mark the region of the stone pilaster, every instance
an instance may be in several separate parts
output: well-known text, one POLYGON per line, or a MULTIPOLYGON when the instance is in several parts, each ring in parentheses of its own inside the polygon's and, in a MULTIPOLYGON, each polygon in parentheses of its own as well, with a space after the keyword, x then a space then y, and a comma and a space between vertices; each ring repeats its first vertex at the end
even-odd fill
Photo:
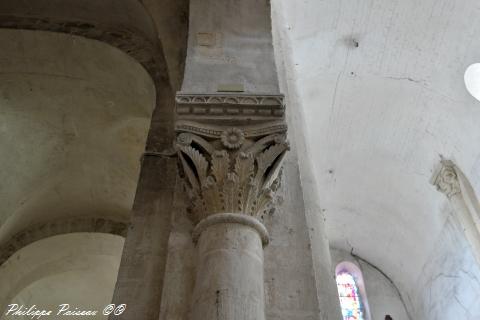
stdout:
POLYGON ((177 134, 176 145, 180 166, 190 204, 189 211, 191 219, 195 225, 193 240, 197 243, 198 253, 197 273, 190 319, 243 319, 260 320, 265 318, 263 278, 263 246, 268 243, 268 232, 261 222, 262 216, 273 209, 274 194, 280 183, 282 160, 289 147, 286 138, 286 125, 284 121, 283 95, 218 94, 204 95, 179 93, 176 98, 177 121, 175 128, 177 134))
POLYGON ((478 263, 480 263, 480 223, 478 201, 470 184, 464 175, 456 165, 450 160, 442 159, 440 165, 437 169, 432 178, 431 183, 436 186, 437 190, 446 195, 453 210, 455 216, 458 220, 467 240, 470 244, 474 255, 478 263))

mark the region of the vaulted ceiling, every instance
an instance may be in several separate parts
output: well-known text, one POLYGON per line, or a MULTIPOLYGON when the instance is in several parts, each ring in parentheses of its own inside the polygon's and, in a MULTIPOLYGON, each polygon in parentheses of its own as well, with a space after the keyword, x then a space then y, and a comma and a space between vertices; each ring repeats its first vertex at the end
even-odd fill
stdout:
POLYGON ((447 217, 443 208, 447 205, 445 196, 435 190, 429 181, 441 155, 454 160, 466 174, 476 188, 480 188, 480 103, 467 93, 464 83, 464 72, 470 64, 480 62, 480 21, 478 17, 480 7, 477 1, 424 0, 420 1, 371 0, 367 1, 322 1, 306 0, 301 2, 278 1, 273 4, 284 44, 287 50, 292 79, 303 109, 309 150, 319 191, 318 196, 327 216, 327 231, 332 246, 354 252, 380 268, 402 289, 414 288, 423 266, 437 244, 447 217))

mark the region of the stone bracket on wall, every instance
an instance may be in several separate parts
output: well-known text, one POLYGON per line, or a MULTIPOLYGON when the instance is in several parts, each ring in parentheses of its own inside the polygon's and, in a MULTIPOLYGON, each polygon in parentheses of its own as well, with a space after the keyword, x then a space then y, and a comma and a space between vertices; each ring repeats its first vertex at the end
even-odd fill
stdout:
POLYGON ((460 186, 454 163, 450 160, 442 160, 440 165, 435 172, 431 179, 431 184, 435 186, 437 190, 443 193, 450 199, 454 196, 461 193, 460 186))
POLYGON ((181 176, 184 177, 185 187, 190 203, 191 220, 196 224, 211 215, 221 213, 239 213, 258 218, 272 208, 273 196, 279 185, 282 161, 289 146, 286 138, 287 126, 285 122, 285 112, 284 97, 279 95, 225 94, 200 94, 176 93, 176 120, 175 129, 177 136, 175 144, 178 152, 181 176))

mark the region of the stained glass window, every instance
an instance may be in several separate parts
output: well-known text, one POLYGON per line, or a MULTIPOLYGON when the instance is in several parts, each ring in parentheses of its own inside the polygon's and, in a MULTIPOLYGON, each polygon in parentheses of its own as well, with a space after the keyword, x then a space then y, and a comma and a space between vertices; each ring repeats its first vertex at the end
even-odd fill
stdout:
POLYGON ((345 271, 337 274, 336 279, 340 302, 341 307, 344 320, 364 320, 360 295, 354 277, 349 273, 345 271))

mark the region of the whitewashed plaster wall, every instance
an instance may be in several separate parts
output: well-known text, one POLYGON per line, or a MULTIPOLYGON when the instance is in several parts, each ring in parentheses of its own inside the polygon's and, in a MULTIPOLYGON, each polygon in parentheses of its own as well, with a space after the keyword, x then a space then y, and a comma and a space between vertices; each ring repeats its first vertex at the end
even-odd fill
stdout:
POLYGON ((462 228, 453 212, 447 204, 441 212, 446 218, 442 230, 436 241, 436 245, 425 263, 417 280, 417 284, 413 291, 413 300, 418 302, 414 311, 414 319, 431 319, 444 320, 463 319, 476 320, 480 319, 480 306, 478 302, 480 297, 480 269, 471 250, 470 246, 463 235, 462 228))
POLYGON ((316 196, 326 216, 327 233, 332 246, 363 257, 384 272, 398 288, 413 319, 470 319, 477 314, 468 315, 455 305, 467 306, 471 298, 478 298, 474 284, 479 275, 471 260, 462 234, 447 228, 448 215, 443 211, 448 199, 429 184, 429 180, 442 155, 455 161, 479 191, 480 143, 480 104, 465 91, 463 80, 465 69, 480 58, 480 41, 477 36, 480 30, 479 3, 475 1, 423 0, 318 1, 310 0, 301 1, 276 0, 271 3, 287 59, 289 94, 295 94, 297 104, 293 107, 302 109, 307 150, 300 159, 300 166, 312 164, 317 190, 316 196), (460 279, 446 278, 430 300, 426 298, 431 286, 428 279, 455 269, 461 274, 462 265, 468 267, 460 279), (460 304, 455 301, 454 293, 470 292, 458 297, 460 304))
POLYGON ((384 320, 385 315, 389 315, 396 320, 412 320, 413 318, 408 315, 401 297, 398 290, 392 282, 379 270, 369 263, 342 250, 331 248, 330 249, 332 256, 332 264, 333 268, 340 263, 346 261, 353 263, 361 270, 365 287, 367 302, 369 307, 371 318, 370 320, 384 320))

